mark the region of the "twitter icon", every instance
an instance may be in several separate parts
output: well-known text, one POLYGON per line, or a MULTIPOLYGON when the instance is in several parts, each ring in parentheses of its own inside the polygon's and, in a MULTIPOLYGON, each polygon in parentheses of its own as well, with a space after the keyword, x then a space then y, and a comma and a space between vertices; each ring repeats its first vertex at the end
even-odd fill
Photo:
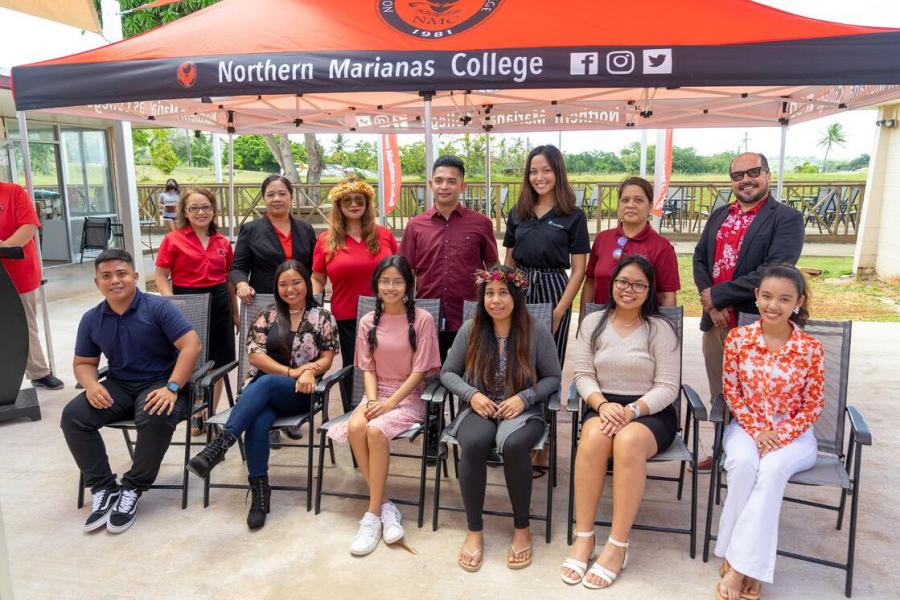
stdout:
POLYGON ((663 49, 647 49, 643 50, 643 67, 642 72, 645 74, 672 74, 672 48, 665 48, 663 49))

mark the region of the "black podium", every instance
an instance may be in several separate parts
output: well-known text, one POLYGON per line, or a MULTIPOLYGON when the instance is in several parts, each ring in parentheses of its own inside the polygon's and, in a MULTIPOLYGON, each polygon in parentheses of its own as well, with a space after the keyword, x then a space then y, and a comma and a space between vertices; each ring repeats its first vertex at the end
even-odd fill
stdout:
MULTIPOLYGON (((24 308, 13 283, 5 267, 0 263, 0 313, 3 317, 2 335, 4 340, 0 345, 0 422, 16 419, 25 418, 35 421, 42 419, 35 388, 19 390, 25 371, 29 347, 29 338, 24 308)), ((0 258, 23 259, 24 255, 22 248, 0 248, 0 258)))

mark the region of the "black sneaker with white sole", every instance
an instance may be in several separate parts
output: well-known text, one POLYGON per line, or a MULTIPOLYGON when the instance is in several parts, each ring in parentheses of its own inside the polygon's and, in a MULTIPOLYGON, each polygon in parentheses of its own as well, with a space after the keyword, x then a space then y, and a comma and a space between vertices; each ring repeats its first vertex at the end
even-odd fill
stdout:
POLYGON ((120 489, 117 485, 116 487, 100 489, 92 493, 92 511, 85 523, 83 527, 84 531, 90 532, 100 528, 106 526, 109 517, 120 495, 120 489))
POLYGON ((46 376, 37 379, 31 380, 32 386, 51 390, 59 390, 64 388, 65 383, 51 373, 46 376))
POLYGON ((107 524, 107 530, 111 533, 119 533, 123 532, 132 526, 136 517, 138 504, 141 497, 141 492, 135 489, 122 485, 120 494, 109 516, 107 524))

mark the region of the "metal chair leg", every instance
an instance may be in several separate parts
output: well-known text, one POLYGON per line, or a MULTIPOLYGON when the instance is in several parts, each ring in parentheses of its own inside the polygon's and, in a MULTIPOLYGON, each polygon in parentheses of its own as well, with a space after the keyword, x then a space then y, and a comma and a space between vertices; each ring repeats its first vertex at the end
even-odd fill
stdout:
MULTIPOLYGON (((306 496, 307 512, 312 511, 312 502, 313 498, 312 494, 313 486, 313 460, 314 438, 314 425, 313 416, 311 413, 309 421, 309 432, 310 438, 307 447, 307 477, 306 496)), ((324 447, 320 447, 320 461, 324 460, 324 447)))
MULTIPOLYGON (((438 527, 440 488, 441 478, 440 461, 436 461, 435 468, 435 483, 433 505, 433 510, 432 527, 433 531, 437 531, 438 527)), ((444 451, 449 455, 449 448, 444 444, 444 451)), ((438 454, 441 454, 441 445, 439 441, 438 448, 438 454)))
MULTIPOLYGON (((418 528, 422 528, 424 523, 425 493, 427 470, 427 450, 429 439, 429 420, 426 414, 425 428, 423 439, 421 457, 420 475, 417 520, 418 528)), ((436 456, 436 463, 440 462, 436 456)))
POLYGON ((186 509, 188 500, 189 478, 189 473, 185 467, 190 459, 191 441, 191 431, 190 420, 191 411, 188 411, 188 415, 185 428, 186 431, 184 449, 184 464, 182 470, 182 510, 186 509))
POLYGON ((320 435, 319 454, 319 459, 317 469, 317 480, 315 500, 315 514, 319 514, 321 509, 321 498, 324 485, 324 452, 326 444, 326 434, 323 430, 320 435))
POLYGON ((573 541, 574 502, 574 473, 577 448, 577 441, 579 432, 578 427, 578 414, 572 415, 572 429, 570 455, 570 472, 568 490, 567 532, 567 541, 568 545, 572 545, 573 541))

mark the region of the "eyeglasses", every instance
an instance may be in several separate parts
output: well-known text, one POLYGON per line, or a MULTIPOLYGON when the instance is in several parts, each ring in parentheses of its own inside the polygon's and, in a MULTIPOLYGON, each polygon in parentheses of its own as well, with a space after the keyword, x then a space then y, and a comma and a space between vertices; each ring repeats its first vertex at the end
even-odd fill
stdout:
POLYGON ((621 258, 623 254, 625 246, 629 240, 629 238, 623 235, 617 239, 617 246, 612 252, 612 257, 617 260, 621 258))
POLYGON ((187 208, 188 212, 192 214, 203 213, 211 213, 214 209, 212 205, 192 205, 187 208))
POLYGON ((401 288, 405 286, 405 280, 401 279, 392 279, 394 280, 386 279, 378 279, 377 283, 379 287, 388 288, 401 288))
POLYGON ((745 174, 752 178, 757 178, 764 170, 762 166, 756 167, 742 171, 735 171, 730 173, 730 177, 732 181, 737 182, 742 180, 745 174))
POLYGON ((645 292, 649 289, 649 285, 647 283, 638 281, 632 282, 625 279, 618 278, 614 280, 615 287, 620 291, 624 291, 630 288, 636 293, 640 294, 645 292))
POLYGON ((340 204, 347 207, 355 205, 365 206, 368 200, 364 197, 345 197, 340 200, 340 204))

